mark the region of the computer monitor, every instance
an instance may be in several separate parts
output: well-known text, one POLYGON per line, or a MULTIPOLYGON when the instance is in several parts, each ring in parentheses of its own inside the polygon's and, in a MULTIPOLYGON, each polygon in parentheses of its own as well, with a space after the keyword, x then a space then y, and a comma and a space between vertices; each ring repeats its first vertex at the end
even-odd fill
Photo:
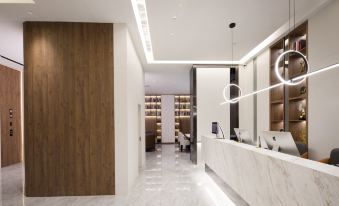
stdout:
POLYGON ((237 136, 238 140, 242 142, 247 144, 254 145, 253 137, 252 139, 251 137, 248 130, 236 128, 234 128, 234 130, 237 136))
POLYGON ((219 127, 218 122, 212 122, 212 133, 218 135, 219 133, 219 127))
POLYGON ((294 140, 290 132, 267 131, 264 131, 263 133, 262 131, 262 136, 266 142, 269 149, 277 150, 280 152, 296 156, 300 157, 300 155, 294 140))

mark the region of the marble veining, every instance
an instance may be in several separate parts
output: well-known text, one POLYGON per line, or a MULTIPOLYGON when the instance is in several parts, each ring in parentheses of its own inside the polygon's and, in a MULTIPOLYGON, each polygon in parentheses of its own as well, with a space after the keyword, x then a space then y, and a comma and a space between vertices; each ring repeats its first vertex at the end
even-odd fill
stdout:
POLYGON ((138 179, 134 187, 128 196, 103 196, 81 197, 66 197, 28 198, 23 196, 23 166, 20 164, 1 169, 1 184, 0 191, 1 205, 6 206, 101 206, 160 206, 229 206, 242 205, 237 202, 237 199, 231 198, 222 191, 209 176, 205 173, 203 165, 193 165, 189 159, 189 153, 179 152, 178 148, 173 145, 163 145, 157 147, 156 152, 147 153, 146 167, 142 170, 138 179))
POLYGON ((292 205, 304 206, 317 205, 315 206, 339 205, 339 168, 289 155, 254 147, 254 146, 239 143, 227 140, 218 140, 210 136, 206 136, 202 138, 202 151, 203 161, 250 205, 266 206, 278 205, 282 205, 294 206, 292 205))

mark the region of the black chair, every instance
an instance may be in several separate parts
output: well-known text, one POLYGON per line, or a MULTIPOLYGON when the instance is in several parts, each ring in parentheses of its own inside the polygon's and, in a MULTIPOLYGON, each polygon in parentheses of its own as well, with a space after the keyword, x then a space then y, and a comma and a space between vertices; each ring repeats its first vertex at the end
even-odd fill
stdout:
POLYGON ((332 150, 330 156, 330 158, 326 158, 319 161, 320 162, 332 165, 339 166, 339 148, 336 148, 332 150))
POLYGON ((298 149, 299 153, 301 156, 302 157, 307 159, 308 157, 308 149, 306 144, 302 142, 297 142, 299 141, 295 142, 298 149))
POLYGON ((339 148, 334 149, 332 150, 330 155, 329 164, 334 165, 338 165, 339 163, 339 148))

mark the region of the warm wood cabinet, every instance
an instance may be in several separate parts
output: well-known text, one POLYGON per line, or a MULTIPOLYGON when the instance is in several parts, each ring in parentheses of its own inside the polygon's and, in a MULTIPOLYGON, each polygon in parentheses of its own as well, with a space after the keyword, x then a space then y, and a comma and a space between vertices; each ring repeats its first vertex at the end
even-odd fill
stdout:
POLYGON ((20 90, 21 82, 21 74, 19 71, 0 65, 0 119, 1 149, 1 166, 3 167, 11 165, 18 163, 22 161, 22 151, 21 110, 21 88, 20 90))
POLYGON ((25 120, 25 195, 30 196, 69 196, 92 195, 115 195, 115 159, 114 96, 113 39, 113 24, 89 23, 41 22, 24 22, 24 58, 25 66, 24 70, 25 120))
MULTIPOLYGON (((302 142, 306 144, 308 143, 308 79, 299 84, 294 86, 283 85, 270 90, 270 130, 275 131, 290 131, 295 141, 302 142)), ((271 62, 270 77, 270 86, 280 82, 277 78, 274 70, 275 68, 275 63, 279 55, 285 51, 292 49, 300 52, 307 57, 307 22, 306 22, 296 28, 287 36, 281 39, 274 45, 270 49, 271 62)), ((279 63, 279 69, 280 73, 285 80, 293 79, 292 78, 306 73, 305 67, 305 63, 301 56, 293 53, 290 55, 285 55, 283 59, 279 63)))

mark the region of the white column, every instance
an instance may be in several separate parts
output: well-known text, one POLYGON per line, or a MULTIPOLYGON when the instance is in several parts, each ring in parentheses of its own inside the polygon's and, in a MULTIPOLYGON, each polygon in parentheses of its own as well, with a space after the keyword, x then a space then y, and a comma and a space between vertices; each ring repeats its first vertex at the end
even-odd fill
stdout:
POLYGON ((174 99, 174 95, 162 95, 161 102, 162 100, 161 108, 161 112, 162 112, 161 116, 162 120, 162 143, 174 143, 175 141, 175 115, 174 108, 175 110, 174 99))

